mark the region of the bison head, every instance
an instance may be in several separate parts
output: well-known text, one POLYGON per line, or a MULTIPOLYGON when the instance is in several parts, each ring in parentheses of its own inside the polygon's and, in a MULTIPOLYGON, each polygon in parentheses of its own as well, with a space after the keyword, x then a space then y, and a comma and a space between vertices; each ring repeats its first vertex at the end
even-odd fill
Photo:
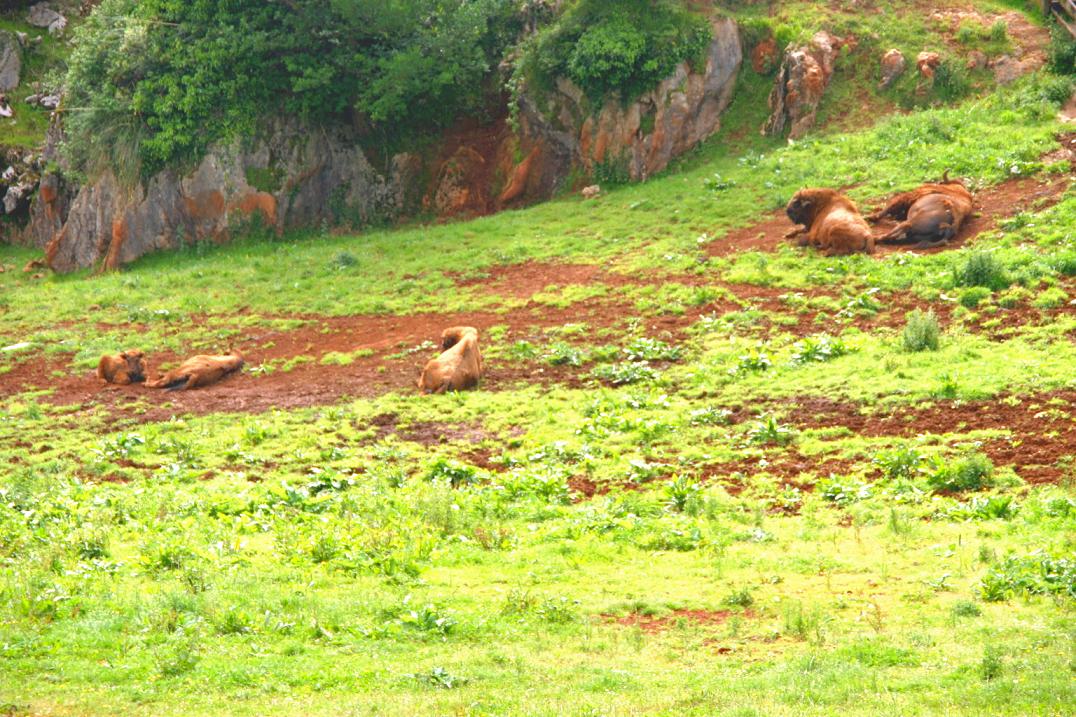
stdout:
POLYGON ((125 363, 127 372, 129 379, 132 383, 145 381, 145 376, 144 353, 140 350, 128 350, 119 354, 125 363))

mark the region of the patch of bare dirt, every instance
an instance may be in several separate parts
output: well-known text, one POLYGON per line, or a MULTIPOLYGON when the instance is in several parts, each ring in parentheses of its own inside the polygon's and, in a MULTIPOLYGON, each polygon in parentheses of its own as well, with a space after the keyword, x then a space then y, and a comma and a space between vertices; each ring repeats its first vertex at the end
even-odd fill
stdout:
POLYGON ((645 615, 634 613, 625 616, 601 615, 607 622, 629 627, 640 628, 644 633, 653 634, 670 629, 682 623, 692 623, 699 626, 718 626, 726 623, 731 616, 738 615, 749 618, 755 616, 750 610, 740 614, 725 610, 718 611, 681 609, 662 616, 645 615))
MULTIPOLYGON (((1057 203, 1069 184, 1069 177, 1042 178, 1038 177, 1023 177, 1009 180, 985 189, 975 195, 975 213, 965 221, 958 235, 946 246, 922 249, 896 244, 877 244, 875 256, 904 252, 935 253, 960 247, 971 242, 981 234, 994 228, 1000 220, 1033 208, 1042 209, 1057 203)), ((752 226, 735 229, 705 246, 707 253, 712 256, 725 256, 748 251, 775 252, 784 241, 784 236, 793 226, 780 209, 764 220, 752 226)), ((880 235, 893 227, 896 222, 885 220, 875 225, 875 234, 880 235)), ((884 198, 876 202, 879 206, 884 203, 884 198)), ((865 214, 867 208, 861 207, 865 214)))
POLYGON ((788 413, 787 420, 801 428, 846 428, 856 435, 913 437, 920 434, 940 434, 981 430, 1007 431, 1011 437, 987 441, 981 448, 997 466, 1011 466, 1022 479, 1029 483, 1057 483, 1073 472, 1071 466, 1065 467, 1076 455, 1076 413, 1072 408, 1076 399, 1076 389, 1024 396, 1011 396, 982 401, 939 400, 928 405, 903 407, 888 413, 865 413, 855 404, 818 397, 799 398, 788 413))

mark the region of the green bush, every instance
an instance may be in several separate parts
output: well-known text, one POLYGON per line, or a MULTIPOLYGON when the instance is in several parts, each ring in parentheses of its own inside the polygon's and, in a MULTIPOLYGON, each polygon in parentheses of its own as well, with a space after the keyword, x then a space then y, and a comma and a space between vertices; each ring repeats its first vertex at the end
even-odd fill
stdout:
POLYGON ((1068 75, 1076 75, 1076 40, 1063 28, 1057 22, 1052 22, 1050 26, 1051 40, 1049 51, 1049 66, 1056 73, 1068 75))
POLYGON ((963 264, 954 267, 954 282, 955 286, 972 287, 983 287, 993 290, 1005 289, 1011 284, 1004 267, 993 254, 982 252, 974 252, 969 255, 963 264))
POLYGON ((939 346, 940 328, 936 317, 932 311, 924 312, 915 309, 908 316, 902 337, 904 350, 909 352, 936 351, 939 346))
POLYGON ((953 101, 963 98, 971 91, 971 83, 966 69, 963 64, 953 58, 944 58, 935 70, 934 83, 934 91, 942 100, 953 101))
POLYGON ((989 485, 993 476, 994 466, 987 456, 978 452, 972 452, 952 462, 941 464, 928 476, 928 484, 935 492, 944 491, 955 491, 978 490, 989 485))
POLYGON ((977 286, 970 287, 961 292, 959 299, 961 305, 967 308, 972 309, 976 308, 983 301, 989 298, 992 294, 991 290, 985 287, 977 286))
POLYGON ((528 81, 541 87, 551 88, 557 77, 568 77, 580 87, 592 102, 598 103, 615 92, 625 101, 631 101, 669 75, 678 63, 700 59, 711 39, 710 27, 704 18, 688 11, 680 0, 580 0, 546 31, 527 44, 518 69, 528 81))
POLYGON ((356 115, 380 144, 405 134, 446 125, 461 113, 477 113, 485 103, 486 79, 520 29, 520 19, 513 3, 503 0, 446 3, 433 0, 387 3, 376 0, 308 0, 302 3, 268 3, 257 0, 232 0, 226 3, 179 0, 107 0, 77 28, 66 81, 66 153, 76 171, 92 174, 111 167, 127 183, 171 164, 197 161, 213 141, 251 135, 266 113, 286 113, 316 122, 356 115))

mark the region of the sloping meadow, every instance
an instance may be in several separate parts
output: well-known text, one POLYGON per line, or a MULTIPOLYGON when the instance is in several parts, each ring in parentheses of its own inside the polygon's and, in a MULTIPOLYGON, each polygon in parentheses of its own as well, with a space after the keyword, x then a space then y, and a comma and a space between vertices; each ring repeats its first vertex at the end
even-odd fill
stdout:
MULTIPOLYGON (((706 245, 763 219, 805 183, 844 186, 866 204, 949 170, 979 188, 1019 176, 1055 181, 1072 173, 1069 163, 1042 158, 1056 147, 1056 109, 1072 87, 1047 75, 964 106, 887 119, 873 129, 713 160, 585 203, 574 198, 472 222, 343 236, 289 236, 148 258, 121 273, 32 281, 19 271, 0 274, 0 345, 30 342, 31 349, 0 354, 0 371, 25 371, 32 351, 49 355, 37 385, 90 371, 93 353, 137 343, 147 352, 219 345, 256 332, 294 330, 325 317, 373 313, 501 311, 563 299, 556 289, 521 297, 484 279, 494 267, 532 260, 602 264, 625 282, 598 276, 590 290, 564 294, 562 310, 609 302, 619 312, 547 326, 483 326, 488 363, 553 380, 498 383, 496 390, 424 398, 404 383, 379 395, 296 409, 142 419, 170 398, 133 390, 118 407, 97 397, 67 405, 43 390, 11 389, 0 402, 0 698, 12 714, 368 714, 686 714, 1061 713, 1076 700, 1070 675, 1073 600, 1076 595, 1073 379, 1076 196, 1070 185, 1044 206, 1031 205, 958 251, 826 259, 796 248, 710 257, 706 245)), ((431 346, 417 343, 391 349, 425 359, 431 346)), ((27 255, 3 247, 0 263, 19 264, 27 255)))

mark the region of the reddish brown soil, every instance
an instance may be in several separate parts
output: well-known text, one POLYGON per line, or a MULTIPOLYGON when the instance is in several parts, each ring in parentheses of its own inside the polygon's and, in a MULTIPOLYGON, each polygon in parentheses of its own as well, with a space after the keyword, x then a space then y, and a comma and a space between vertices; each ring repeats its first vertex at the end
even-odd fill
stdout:
POLYGON ((612 286, 624 283, 624 277, 601 271, 601 266, 595 265, 529 261, 521 264, 494 267, 480 276, 471 278, 458 278, 457 285, 461 287, 481 286, 484 292, 507 298, 528 298, 548 287, 558 287, 599 283, 612 286))
MULTIPOLYGON (((875 257, 901 252, 934 253, 960 247, 971 242, 983 233, 994 228, 999 220, 1029 209, 1049 206, 1057 202, 1069 184, 1069 178, 1063 176, 1044 180, 1037 177, 1012 179, 978 192, 975 197, 975 214, 965 221, 958 236, 946 246, 927 249, 917 249, 906 245, 890 244, 877 244, 875 257)), ((746 251, 775 252, 785 240, 784 235, 794 227, 780 209, 763 221, 751 226, 730 231, 724 236, 708 244, 705 250, 712 256, 725 256, 746 251)), ((875 234, 880 235, 894 226, 895 222, 886 220, 875 225, 875 234)), ((884 197, 875 203, 880 206, 884 203, 884 197)), ((864 206, 860 209, 866 214, 868 208, 864 206)))
POLYGON ((985 430, 1007 431, 1011 437, 987 441, 981 448, 997 466, 1011 466, 1022 479, 1030 483, 1058 482, 1074 470, 1066 464, 1076 453, 1076 414, 1073 410, 1076 389, 1019 397, 1005 397, 984 401, 963 401, 942 400, 920 407, 903 407, 892 412, 864 413, 854 404, 816 397, 799 398, 788 413, 787 420, 799 428, 846 427, 855 435, 913 437, 919 434, 939 434, 985 430))
MULTIPOLYGON (((719 611, 679 609, 665 616, 651 616, 634 613, 625 616, 601 615, 608 622, 617 624, 627 627, 636 627, 646 633, 653 634, 672 628, 682 621, 710 627, 724 624, 732 616, 738 614, 727 610, 719 611)), ((748 611, 741 614, 745 617, 754 617, 753 613, 748 611)))

